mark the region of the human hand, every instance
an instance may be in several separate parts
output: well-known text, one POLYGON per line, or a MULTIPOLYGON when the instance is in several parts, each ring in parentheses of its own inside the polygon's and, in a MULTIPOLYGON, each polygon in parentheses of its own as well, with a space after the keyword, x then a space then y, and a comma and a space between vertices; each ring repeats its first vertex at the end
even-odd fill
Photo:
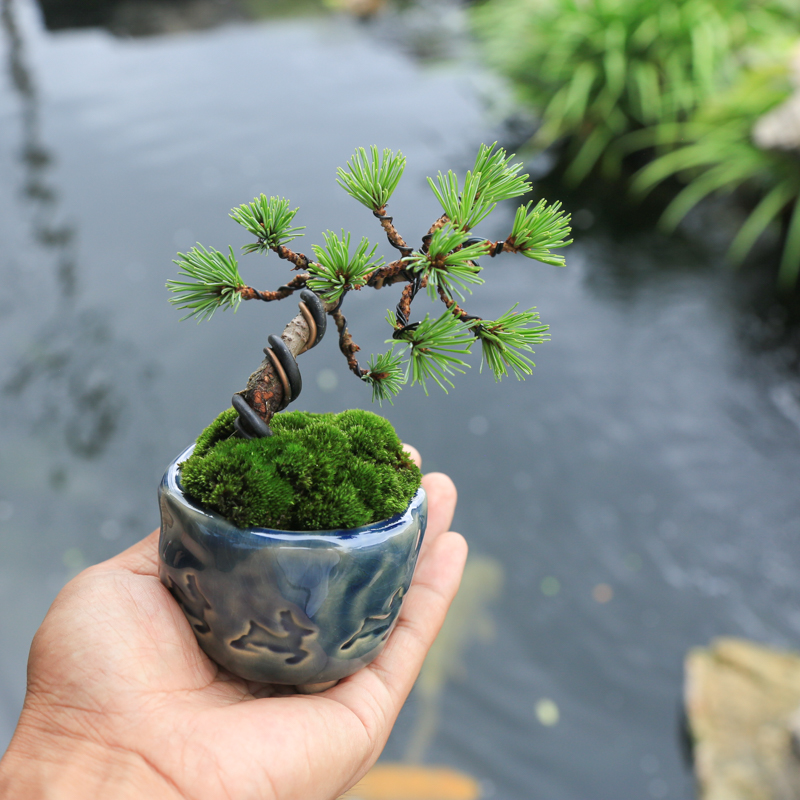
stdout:
MULTIPOLYGON (((0 765, 0 795, 8 800, 39 798, 169 798, 259 800, 333 800, 357 782, 377 759, 457 590, 466 557, 466 543, 460 535, 448 531, 455 508, 456 490, 448 476, 433 473, 422 480, 429 499, 428 525, 413 581, 394 630, 377 660, 327 691, 314 695, 289 695, 286 688, 246 682, 222 670, 202 652, 181 609, 158 579, 158 530, 118 556, 83 571, 59 593, 32 643, 28 670, 28 690, 18 728, 0 765)), ((409 447, 418 464, 420 455, 409 447)))

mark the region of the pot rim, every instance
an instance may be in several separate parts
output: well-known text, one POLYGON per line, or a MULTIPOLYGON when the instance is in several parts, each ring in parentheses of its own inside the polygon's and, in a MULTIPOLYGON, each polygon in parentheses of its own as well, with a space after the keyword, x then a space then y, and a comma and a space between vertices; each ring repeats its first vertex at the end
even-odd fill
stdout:
POLYGON ((192 443, 173 460, 162 478, 162 489, 167 489, 173 500, 188 508, 192 513, 203 515, 218 526, 228 527, 234 531, 260 537, 295 539, 306 537, 317 540, 332 539, 350 539, 371 534, 385 534, 410 522, 413 514, 420 511, 426 502, 426 494, 421 485, 404 511, 385 519, 367 525, 349 529, 309 530, 298 531, 258 527, 240 528, 215 511, 208 509, 192 499, 184 492, 180 483, 180 464, 188 459, 195 447, 196 443, 192 443))

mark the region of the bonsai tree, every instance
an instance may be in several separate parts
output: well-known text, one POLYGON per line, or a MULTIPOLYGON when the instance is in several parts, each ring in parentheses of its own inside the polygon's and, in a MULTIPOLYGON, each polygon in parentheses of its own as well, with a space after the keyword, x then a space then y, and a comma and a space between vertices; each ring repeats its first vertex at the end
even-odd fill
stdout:
POLYGON ((406 158, 398 151, 359 148, 337 175, 337 184, 371 211, 399 256, 387 263, 365 236, 356 244, 349 233, 326 231, 310 256, 288 248, 304 229, 294 225, 296 213, 286 198, 261 196, 231 211, 231 217, 255 237, 242 248, 245 253, 275 254, 289 263, 297 274, 277 289, 263 292, 244 283, 232 247, 227 254, 200 245, 178 256, 181 279, 168 281, 172 303, 199 321, 210 319, 219 307, 236 310, 242 300, 277 302, 299 293, 299 311, 278 335, 269 335, 264 359, 232 403, 200 437, 193 455, 183 466, 183 484, 190 493, 237 524, 258 524, 306 529, 333 524, 354 527, 362 518, 359 506, 365 494, 390 497, 377 508, 363 509, 366 519, 404 507, 419 485, 419 478, 394 480, 399 467, 412 468, 388 422, 365 412, 346 412, 335 420, 318 418, 332 415, 275 415, 300 395, 302 382, 296 358, 322 340, 329 316, 338 331, 338 345, 350 371, 371 388, 373 400, 391 402, 405 383, 420 384, 426 394, 433 383, 447 391, 452 377, 469 366, 464 359, 479 342, 483 360, 498 381, 512 373, 521 380, 532 372, 532 347, 549 337, 534 308, 518 311, 516 304, 496 320, 477 317, 464 308, 465 295, 484 282, 479 259, 513 252, 546 264, 564 266, 564 257, 556 252, 569 244, 569 216, 556 204, 526 202, 518 208, 508 237, 493 242, 473 230, 503 201, 528 194, 532 187, 520 164, 495 144, 481 146, 473 167, 462 180, 452 171, 427 179, 443 210, 414 247, 402 236, 386 209, 403 173, 406 158), (347 294, 367 288, 381 289, 401 283, 400 300, 387 318, 391 334, 389 350, 371 356, 364 367, 343 311, 347 294), (354 486, 340 486, 336 464, 324 462, 332 452, 344 460, 370 461, 387 468, 356 477, 354 486), (441 313, 414 319, 411 305, 422 290, 443 307, 441 313), (334 498, 321 498, 320 473, 329 477, 334 498), (381 492, 364 492, 358 483, 381 487, 381 492), (257 449, 240 441, 260 439, 257 449), (306 492, 301 504, 289 495, 306 492), (321 509, 336 506, 333 518, 321 509), (260 458, 256 471, 248 465, 260 458))

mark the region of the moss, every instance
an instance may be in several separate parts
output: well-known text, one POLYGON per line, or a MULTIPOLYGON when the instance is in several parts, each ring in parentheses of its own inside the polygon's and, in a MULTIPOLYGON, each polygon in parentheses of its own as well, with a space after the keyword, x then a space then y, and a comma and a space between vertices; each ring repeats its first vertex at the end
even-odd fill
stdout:
POLYGON ((271 421, 273 437, 249 440, 230 438, 237 412, 228 408, 199 435, 193 455, 181 465, 181 483, 186 493, 240 527, 266 527, 287 530, 321 530, 354 528, 382 520, 405 510, 421 483, 421 473, 403 449, 396 432, 388 421, 370 412, 356 409, 336 414, 317 414, 296 411, 277 414, 271 421))

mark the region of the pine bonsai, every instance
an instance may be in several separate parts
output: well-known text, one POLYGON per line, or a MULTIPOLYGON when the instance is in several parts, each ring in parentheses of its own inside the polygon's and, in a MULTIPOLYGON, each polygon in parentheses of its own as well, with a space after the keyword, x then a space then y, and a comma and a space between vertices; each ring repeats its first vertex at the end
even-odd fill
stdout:
POLYGON ((521 380, 532 372, 531 347, 550 338, 535 309, 517 311, 517 305, 493 321, 469 314, 460 304, 473 287, 484 283, 478 259, 513 252, 547 264, 564 266, 564 257, 556 252, 569 244, 569 216, 555 203, 529 201, 518 208, 510 233, 505 240, 491 241, 472 231, 502 201, 529 194, 531 185, 520 164, 496 145, 480 147, 474 166, 462 181, 452 171, 427 180, 444 211, 414 248, 399 234, 386 207, 404 171, 405 157, 398 151, 359 148, 338 174, 337 183, 374 214, 399 257, 387 264, 365 237, 356 245, 348 233, 324 232, 322 245, 312 245, 314 258, 287 247, 305 228, 293 225, 296 212, 285 198, 261 196, 231 211, 231 217, 256 238, 243 247, 244 253, 275 253, 299 273, 274 291, 261 291, 243 283, 232 247, 227 255, 200 245, 178 256, 181 280, 169 280, 170 302, 199 321, 210 319, 219 307, 237 309, 242 300, 278 301, 299 292, 300 310, 279 335, 269 335, 264 360, 222 415, 204 433, 183 469, 183 480, 190 493, 236 523, 298 529, 360 525, 379 520, 398 505, 405 507, 419 485, 419 473, 381 423, 368 420, 363 411, 345 418, 344 426, 358 442, 339 441, 337 447, 356 456, 334 459, 334 467, 321 454, 342 433, 335 415, 273 416, 297 398, 303 385, 295 358, 321 341, 329 316, 337 328, 340 350, 353 374, 371 387, 373 400, 391 402, 405 383, 420 384, 426 393, 433 382, 446 392, 453 376, 469 366, 463 359, 479 341, 483 359, 498 381, 512 372, 521 380), (396 309, 388 314, 391 347, 362 366, 342 308, 348 293, 368 288, 380 289, 397 284, 404 285, 396 309), (421 290, 444 305, 442 313, 412 321, 412 303, 421 290), (377 437, 372 455, 387 469, 365 480, 362 451, 368 438, 377 437), (391 499, 374 507, 362 502, 370 480, 391 499), (306 457, 315 462, 313 500, 297 458, 306 457), (317 497, 328 490, 341 514, 326 515, 317 497), (269 481, 274 502, 259 501, 269 481), (359 512, 344 512, 348 504, 359 512))

